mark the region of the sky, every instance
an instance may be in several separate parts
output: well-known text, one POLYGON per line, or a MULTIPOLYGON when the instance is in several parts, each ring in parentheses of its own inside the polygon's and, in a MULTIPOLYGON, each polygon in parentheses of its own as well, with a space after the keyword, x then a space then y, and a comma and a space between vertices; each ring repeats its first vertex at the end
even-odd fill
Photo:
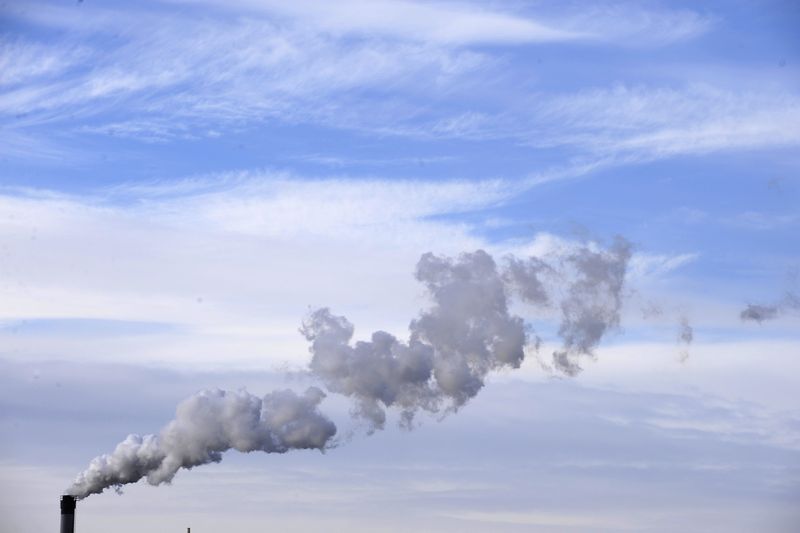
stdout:
POLYGON ((129 433, 156 434, 174 418, 179 402, 204 389, 246 390, 260 398, 274 390, 326 388, 319 410, 337 424, 335 446, 270 453, 225 453, 222 462, 180 470, 169 485, 132 484, 78 501, 75 529, 81 533, 152 531, 413 531, 796 531, 800 525, 800 121, 800 3, 789 1, 628 2, 309 0, 10 1, 0 4, 0 519, 0 533, 34 533, 58 528, 58 499, 94 456, 111 452, 129 433), (353 341, 367 341, 379 330, 406 342, 444 299, 421 269, 426 252, 462 267, 477 249, 494 257, 512 314, 528 324, 523 363, 492 366, 481 390, 454 408, 431 413, 421 408, 409 430, 397 405, 387 405, 383 430, 352 414, 358 399, 308 368, 320 348, 300 331, 315 309, 327 308, 354 324, 353 341), (610 261, 614 243, 625 243, 624 282, 610 301, 605 330, 582 352, 569 343, 571 313, 579 253, 610 261), (504 265, 533 257, 550 261, 553 301, 538 307, 515 292, 504 265), (565 350, 582 371, 564 372, 552 355, 565 350))

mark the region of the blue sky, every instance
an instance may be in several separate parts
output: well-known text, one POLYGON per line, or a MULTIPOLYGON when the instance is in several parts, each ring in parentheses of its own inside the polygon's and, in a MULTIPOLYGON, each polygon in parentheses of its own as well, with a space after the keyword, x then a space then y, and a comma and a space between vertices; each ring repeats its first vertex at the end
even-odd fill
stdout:
POLYGON ((0 397, 1 507, 19 533, 54 528, 56 497, 93 456, 109 451, 130 432, 155 432, 171 418, 178 401, 204 387, 246 388, 256 394, 309 381, 283 371, 304 369, 310 354, 298 328, 311 307, 329 306, 354 322, 358 340, 381 328, 405 339, 408 324, 430 301, 412 273, 421 254, 487 250, 496 257, 556 254, 580 245, 601 246, 620 234, 633 243, 619 327, 608 333, 580 375, 566 379, 547 365, 558 344, 558 317, 517 303, 514 308, 542 336, 543 346, 516 371, 493 374, 484 390, 454 416, 425 418, 414 432, 390 427, 371 437, 347 420, 348 402, 332 393, 323 404, 352 441, 325 454, 227 455, 222 463, 179 473, 171 487, 131 486, 124 495, 96 495, 78 505, 79 531, 177 531, 267 527, 306 532, 331 523, 337 530, 564 531, 789 531, 800 522, 800 409, 796 397, 800 367, 800 277, 800 39, 800 7, 794 2, 481 2, 347 1, 332 3, 269 0, 118 2, 6 2, 0 9, 0 397), (739 317, 749 303, 776 307, 776 317, 759 323, 739 317), (691 343, 679 341, 682 323, 692 328, 691 343))

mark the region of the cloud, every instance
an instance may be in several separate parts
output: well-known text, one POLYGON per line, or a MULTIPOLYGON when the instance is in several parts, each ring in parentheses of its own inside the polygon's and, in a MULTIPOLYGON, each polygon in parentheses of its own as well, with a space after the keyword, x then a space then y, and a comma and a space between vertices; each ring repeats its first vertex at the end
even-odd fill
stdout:
POLYGON ((691 39, 710 31, 716 23, 715 17, 686 9, 668 9, 628 2, 598 2, 590 4, 573 4, 581 7, 571 10, 569 2, 562 19, 568 28, 576 28, 598 40, 610 42, 621 46, 640 47, 662 46, 691 39))
POLYGON ((663 254, 649 254, 640 252, 633 256, 630 261, 631 277, 638 280, 644 280, 648 278, 658 278, 666 275, 680 268, 697 260, 700 255, 697 253, 687 253, 671 255, 663 254))
MULTIPOLYGON (((392 86, 395 92, 419 91, 438 92, 468 72, 481 68, 487 57, 467 50, 454 50, 413 42, 386 42, 378 40, 343 41, 301 25, 294 26, 252 17, 210 19, 200 16, 181 17, 180 21, 153 13, 142 13, 138 30, 120 24, 119 20, 106 20, 107 12, 98 20, 119 28, 118 37, 101 49, 82 44, 83 60, 60 74, 22 86, 15 86, 0 94, 0 114, 26 116, 25 122, 13 124, 17 128, 62 121, 77 122, 80 131, 159 139, 204 135, 216 123, 230 128, 276 118, 289 122, 329 123, 341 127, 355 126, 359 111, 369 105, 376 120, 372 127, 402 102, 386 105, 377 98, 366 97, 362 92, 392 86), (125 101, 128 117, 117 114, 119 101, 125 101), (424 79, 428 89, 419 85, 424 79)), ((36 51, 37 55, 57 54, 66 45, 20 40, 17 48, 36 51)), ((107 24, 97 28, 101 42, 107 40, 107 24)))
MULTIPOLYGON (((156 142, 217 137, 221 131, 236 131, 268 120, 333 127, 391 135, 434 138, 520 138, 528 142, 538 129, 512 117, 525 111, 488 98, 487 80, 501 76, 505 58, 480 44, 516 44, 557 41, 646 42, 649 35, 661 43, 700 33, 703 17, 689 11, 647 10, 610 4, 586 8, 552 6, 512 13, 473 3, 366 2, 350 0, 320 7, 317 2, 235 2, 186 10, 169 2, 129 9, 122 18, 119 10, 96 6, 11 9, 12 18, 51 29, 68 30, 68 38, 46 33, 36 40, 30 35, 18 38, 4 56, 11 78, 28 77, 31 82, 0 93, 0 114, 26 117, 11 127, 20 136, 44 125, 58 124, 58 130, 70 134, 107 135, 156 142), (463 102, 460 109, 450 109, 454 94, 463 102), (135 16, 139 22, 135 27, 123 21, 135 16), (496 105, 508 108, 498 115, 496 105), (30 71, 34 63, 43 73, 30 71)), ((517 93, 512 100, 525 101, 530 95, 517 93)))
POLYGON ((532 109, 534 124, 557 125, 547 130, 547 135, 531 135, 531 143, 541 146, 568 145, 599 157, 610 157, 618 161, 645 161, 685 154, 701 154, 723 150, 795 145, 800 143, 800 100, 792 93, 751 93, 721 89, 708 85, 690 85, 680 89, 619 85, 612 88, 589 90, 544 99, 532 109))
POLYGON ((491 9, 477 4, 450 2, 424 2, 381 0, 371 2, 348 0, 320 6, 317 2, 303 0, 295 2, 237 0, 226 4, 228 8, 243 8, 247 10, 288 16, 328 32, 354 34, 455 45, 486 44, 509 44, 580 40, 589 36, 576 30, 568 30, 520 15, 491 9))
POLYGON ((357 310, 370 309, 373 321, 391 322, 387 315, 405 309, 403 320, 414 310, 417 292, 408 269, 426 249, 449 253, 481 247, 485 241, 471 235, 469 225, 439 216, 493 206, 514 194, 515 187, 500 181, 478 182, 456 181, 433 182, 337 179, 293 180, 281 173, 235 174, 173 183, 140 184, 97 191, 81 198, 37 191, 0 195, 1 279, 0 318, 86 318, 175 322, 196 328, 244 331, 259 322, 261 328, 271 319, 288 324, 291 332, 310 304, 347 301, 357 310), (380 304, 375 294, 397 295, 392 310, 380 304), (365 289, 359 298, 345 297, 351 285, 365 289), (280 301, 291 301, 292 309, 281 308, 280 301))
POLYGON ((478 2, 426 2, 395 0, 348 0, 322 6, 316 2, 305 0, 290 3, 275 1, 236 0, 225 4, 227 9, 286 17, 298 23, 315 27, 324 32, 425 42, 452 46, 491 45, 516 45, 530 43, 570 42, 574 41, 651 44, 665 44, 690 38, 705 32, 712 26, 712 19, 693 11, 660 9, 656 7, 644 8, 627 4, 602 3, 591 6, 554 3, 541 3, 532 8, 522 6, 507 6, 503 9, 478 2))
POLYGON ((86 47, 75 46, 58 48, 39 43, 18 39, 12 40, 7 38, 0 41, 0 86, 7 85, 17 85, 23 82, 31 83, 38 79, 49 78, 62 73, 78 63, 86 60, 89 52, 86 47))

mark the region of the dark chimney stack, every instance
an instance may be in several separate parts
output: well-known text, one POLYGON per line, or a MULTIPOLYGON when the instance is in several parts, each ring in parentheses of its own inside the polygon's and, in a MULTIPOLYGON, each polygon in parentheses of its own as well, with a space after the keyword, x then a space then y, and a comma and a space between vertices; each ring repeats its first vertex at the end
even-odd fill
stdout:
POLYGON ((74 520, 76 504, 76 501, 74 497, 69 495, 63 495, 60 502, 61 508, 61 520, 60 533, 74 533, 74 520))

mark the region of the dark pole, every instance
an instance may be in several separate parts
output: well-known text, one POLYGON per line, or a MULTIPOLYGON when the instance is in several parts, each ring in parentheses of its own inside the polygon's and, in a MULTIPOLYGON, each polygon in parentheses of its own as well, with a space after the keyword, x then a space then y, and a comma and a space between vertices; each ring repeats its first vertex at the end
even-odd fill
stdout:
POLYGON ((60 502, 61 510, 61 520, 60 533, 74 533, 74 520, 76 504, 76 501, 74 497, 69 495, 63 495, 60 502))

